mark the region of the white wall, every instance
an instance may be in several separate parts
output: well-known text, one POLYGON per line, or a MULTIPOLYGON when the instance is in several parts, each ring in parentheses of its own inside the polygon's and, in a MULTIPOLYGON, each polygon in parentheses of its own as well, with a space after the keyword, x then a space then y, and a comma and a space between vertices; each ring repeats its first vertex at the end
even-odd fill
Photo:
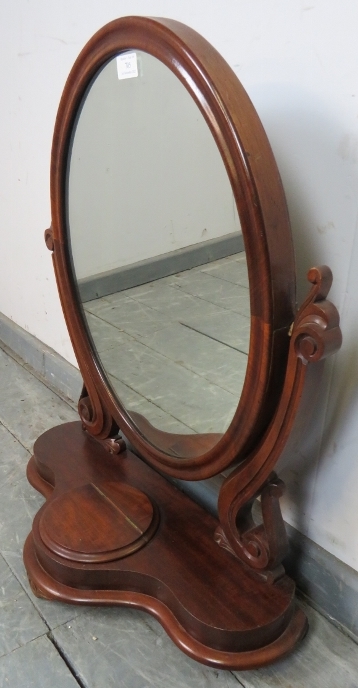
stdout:
POLYGON ((0 310, 70 360, 74 360, 59 306, 50 258, 41 235, 50 222, 49 195, 49 166, 51 137, 57 106, 68 71, 85 41, 105 22, 125 14, 167 15, 187 23, 204 35, 232 65, 255 104, 271 141, 283 179, 293 226, 301 296, 304 290, 304 275, 312 264, 326 262, 332 267, 335 279, 331 297, 341 312, 344 343, 340 352, 326 367, 316 408, 309 398, 306 403, 311 422, 286 469, 289 487, 284 516, 319 544, 358 570, 357 506, 358 464, 356 457, 358 442, 357 356, 358 288, 358 183, 358 5, 355 0, 207 0, 201 3, 190 0, 79 0, 20 0, 0 4, 1 125, 0 130, 0 231, 1 241, 0 310))
POLYGON ((68 212, 73 260, 77 278, 85 278, 217 238, 241 230, 229 179, 218 148, 201 112, 183 84, 162 62, 146 53, 137 50, 138 76, 119 81, 115 57, 103 68, 87 93, 72 142, 68 188, 68 212))

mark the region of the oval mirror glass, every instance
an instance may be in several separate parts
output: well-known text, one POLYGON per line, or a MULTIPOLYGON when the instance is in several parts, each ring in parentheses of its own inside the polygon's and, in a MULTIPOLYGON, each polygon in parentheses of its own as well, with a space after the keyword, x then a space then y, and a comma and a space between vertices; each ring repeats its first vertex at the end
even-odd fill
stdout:
POLYGON ((207 123, 185 87, 166 65, 147 53, 131 50, 112 58, 97 74, 84 97, 73 132, 67 171, 67 220, 73 267, 84 315, 93 344, 110 385, 135 425, 148 437, 160 445, 160 431, 182 435, 196 433, 213 433, 213 444, 226 431, 236 411, 245 377, 250 333, 250 311, 247 269, 239 220, 231 187, 223 161, 207 123))

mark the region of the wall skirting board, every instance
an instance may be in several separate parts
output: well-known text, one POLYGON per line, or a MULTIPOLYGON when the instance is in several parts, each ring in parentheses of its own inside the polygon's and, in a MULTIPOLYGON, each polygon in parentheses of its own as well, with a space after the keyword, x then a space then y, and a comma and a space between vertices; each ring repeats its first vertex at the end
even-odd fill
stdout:
POLYGON ((243 251, 244 247, 242 234, 232 233, 226 235, 167 253, 132 264, 95 275, 87 278, 83 278, 78 281, 79 290, 83 303, 98 298, 130 288, 144 284, 150 281, 172 275, 243 251))
MULTIPOLYGON (((298 589, 309 601, 317 609, 358 643, 358 617, 357 610, 358 588, 358 572, 351 568, 289 525, 286 525, 290 544, 290 552, 284 564, 288 574, 296 581, 298 589)), ((0 314, 0 346, 34 373, 38 378, 72 403, 76 404, 80 393, 82 381, 78 370, 53 350, 25 331, 4 315, 0 314)), ((212 479, 194 482, 175 481, 179 488, 188 493, 212 513, 216 513, 218 492, 221 478, 217 476, 212 479)))

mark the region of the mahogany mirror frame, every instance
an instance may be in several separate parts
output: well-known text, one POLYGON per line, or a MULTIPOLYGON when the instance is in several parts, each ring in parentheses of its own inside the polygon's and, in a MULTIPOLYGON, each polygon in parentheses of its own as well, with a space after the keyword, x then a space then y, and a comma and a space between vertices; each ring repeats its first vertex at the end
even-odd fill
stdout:
POLYGON ((252 104, 233 71, 211 45, 194 31, 176 20, 127 17, 112 22, 96 33, 82 51, 71 70, 62 97, 55 126, 51 164, 52 235, 46 234, 49 246, 54 248, 54 263, 62 305, 71 339, 84 380, 87 398, 79 406, 82 419, 89 433, 103 439, 108 437, 114 421, 140 455, 157 468, 172 476, 185 479, 203 479, 216 474, 246 453, 258 439, 272 417, 279 399, 285 373, 288 347, 287 333, 293 321, 295 308, 295 268, 290 227, 285 198, 277 166, 264 130, 252 104), (188 441, 179 460, 164 450, 170 434, 157 432, 163 445, 151 443, 148 435, 140 432, 111 388, 94 349, 81 307, 71 261, 69 229, 66 214, 66 192, 69 152, 76 119, 87 90, 92 80, 102 67, 117 54, 128 49, 135 49, 150 53, 168 67, 184 85, 202 113, 219 148, 232 188, 239 214, 248 264, 251 317, 250 347, 245 381, 235 414, 229 428, 213 446, 205 447, 205 438, 188 441))

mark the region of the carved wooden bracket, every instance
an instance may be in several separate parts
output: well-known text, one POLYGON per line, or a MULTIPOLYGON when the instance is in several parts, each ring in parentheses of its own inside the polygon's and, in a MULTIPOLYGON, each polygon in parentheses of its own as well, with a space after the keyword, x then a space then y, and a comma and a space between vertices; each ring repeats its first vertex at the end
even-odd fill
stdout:
MULTIPOLYGON (((97 403, 100 410, 100 415, 102 423, 101 432, 98 434, 98 423, 94 422, 95 418, 95 412, 92 403, 85 386, 84 385, 78 404, 78 410, 82 423, 83 429, 89 432, 92 438, 99 442, 110 454, 118 454, 126 450, 126 445, 119 433, 119 429, 117 425, 109 414, 104 412, 97 395, 97 403), (95 430, 93 433, 93 427, 95 430)), ((98 421, 98 413, 97 418, 98 421)))
POLYGON ((253 570, 265 572, 267 577, 273 580, 280 574, 280 565, 287 549, 287 541, 279 503, 279 498, 283 491, 283 484, 272 472, 290 434, 302 393, 308 363, 317 362, 339 349, 342 340, 338 312, 331 302, 325 300, 332 282, 332 273, 328 267, 325 266, 309 270, 308 278, 312 285, 311 291, 299 310, 289 333, 291 337, 285 381, 280 401, 274 417, 260 443, 226 479, 220 491, 218 507, 219 511, 220 525, 215 534, 216 541, 231 551, 253 570), (253 503, 260 494, 263 520, 263 524, 255 525, 251 513, 253 503))
POLYGON ((257 573, 259 577, 271 583, 282 577, 285 572, 281 563, 288 550, 288 543, 286 531, 280 508, 279 500, 285 489, 283 482, 273 473, 263 488, 261 492, 243 506, 236 516, 237 540, 237 548, 232 547, 221 525, 216 530, 214 536, 216 542, 236 556, 238 547, 241 551, 240 559, 257 573), (255 524, 252 514, 253 505, 257 497, 261 497, 262 524, 255 524))

